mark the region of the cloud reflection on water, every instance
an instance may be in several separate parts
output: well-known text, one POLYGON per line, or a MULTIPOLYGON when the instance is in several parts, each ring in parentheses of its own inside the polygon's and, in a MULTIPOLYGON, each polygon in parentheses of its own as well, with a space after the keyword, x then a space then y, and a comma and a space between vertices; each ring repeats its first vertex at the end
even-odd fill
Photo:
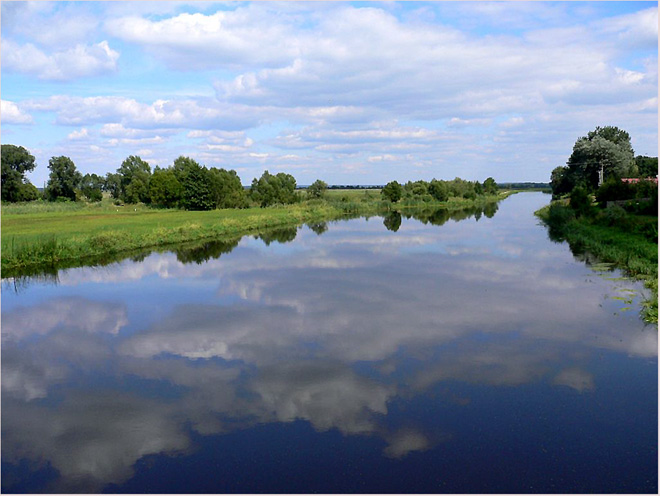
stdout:
MULTIPOLYGON (((63 287, 80 286, 84 293, 98 283, 129 281, 139 285, 148 275, 209 281, 198 290, 218 299, 204 304, 144 305, 151 322, 130 333, 120 332, 128 323, 127 304, 76 297, 56 297, 3 312, 2 384, 3 400, 3 460, 15 463, 24 458, 46 460, 61 474, 65 490, 94 490, 130 479, 135 461, 148 454, 188 452, 194 449, 185 426, 203 435, 220 434, 266 423, 306 420, 318 431, 336 429, 344 434, 378 437, 384 441, 383 455, 397 460, 414 451, 423 452, 451 438, 440 417, 433 426, 388 420, 393 402, 421 396, 447 380, 501 388, 545 381, 589 395, 599 387, 598 373, 589 370, 589 358, 603 349, 639 357, 657 357, 657 330, 641 330, 634 314, 614 319, 603 307, 603 292, 611 291, 611 282, 597 278, 586 284, 568 255, 527 225, 530 234, 516 249, 493 227, 463 230, 465 250, 447 249, 458 240, 459 226, 451 223, 440 228, 404 221, 396 234, 386 233, 382 223, 358 221, 332 226, 320 236, 306 228, 281 252, 253 239, 243 239, 232 252, 202 264, 183 264, 172 254, 149 255, 142 263, 124 262, 112 268, 68 270, 59 277, 63 287), (239 302, 230 304, 221 298, 229 296, 239 302)), ((470 399, 449 397, 441 400, 464 407, 470 399)), ((174 284, 163 289, 175 293, 180 289, 174 284)))

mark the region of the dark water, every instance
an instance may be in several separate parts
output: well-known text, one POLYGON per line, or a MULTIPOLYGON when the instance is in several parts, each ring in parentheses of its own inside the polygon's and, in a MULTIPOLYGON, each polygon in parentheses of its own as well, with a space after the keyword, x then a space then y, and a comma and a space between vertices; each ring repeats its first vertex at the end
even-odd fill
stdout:
POLYGON ((550 197, 530 192, 504 200, 497 211, 469 212, 452 220, 441 212, 427 212, 416 219, 390 215, 289 229, 226 243, 212 243, 99 268, 68 269, 54 280, 4 281, 2 296, 2 492, 298 493, 302 492, 493 493, 657 492, 658 395, 657 326, 645 326, 638 316, 641 285, 617 279, 618 272, 597 273, 575 258, 565 244, 554 244, 532 214, 550 197))

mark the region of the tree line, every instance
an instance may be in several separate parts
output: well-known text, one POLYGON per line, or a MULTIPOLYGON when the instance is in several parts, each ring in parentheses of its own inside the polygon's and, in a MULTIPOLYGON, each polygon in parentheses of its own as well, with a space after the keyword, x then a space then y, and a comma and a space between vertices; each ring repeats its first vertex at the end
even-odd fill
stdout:
POLYGON ((457 177, 450 181, 433 179, 429 181, 420 180, 416 181, 409 181, 403 185, 395 181, 391 181, 382 188, 381 195, 383 198, 392 202, 396 202, 402 199, 407 200, 436 201, 443 202, 452 197, 470 199, 475 199, 480 196, 487 195, 494 195, 498 193, 498 185, 492 177, 487 178, 483 183, 476 181, 468 181, 457 177))
MULTIPOLYGON (((49 179, 42 193, 24 176, 36 167, 35 159, 25 147, 8 144, 2 146, 2 202, 30 201, 40 199, 51 201, 70 201, 87 200, 93 202, 100 201, 105 191, 118 203, 134 204, 141 203, 163 208, 179 208, 189 210, 210 210, 218 208, 243 208, 253 205, 264 207, 276 204, 290 204, 302 201, 303 195, 296 191, 296 180, 292 175, 285 173, 270 174, 267 170, 258 178, 254 178, 249 189, 244 188, 236 171, 219 168, 202 166, 193 159, 185 156, 178 157, 171 166, 164 168, 156 167, 152 170, 149 164, 138 156, 132 155, 126 158, 115 172, 108 172, 104 177, 94 173, 80 174, 71 158, 65 156, 53 157, 48 161, 49 179)), ((392 203, 404 199, 428 201, 446 201, 451 197, 474 199, 478 196, 497 193, 498 187, 493 178, 488 177, 483 183, 456 178, 450 181, 437 180, 408 182, 403 185, 394 180, 381 189, 381 198, 392 203)), ((306 188, 306 198, 322 198, 329 187, 323 180, 317 180, 306 188)))

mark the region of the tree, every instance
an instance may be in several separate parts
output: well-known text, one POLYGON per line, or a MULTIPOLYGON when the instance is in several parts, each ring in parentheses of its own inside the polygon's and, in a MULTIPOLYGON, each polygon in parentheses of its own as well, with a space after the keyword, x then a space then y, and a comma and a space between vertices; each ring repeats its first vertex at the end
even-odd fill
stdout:
POLYGON ((422 196, 428 194, 428 188, 429 184, 426 181, 420 180, 414 182, 408 181, 403 188, 406 192, 406 196, 422 196))
POLYGON ((1 200, 6 202, 27 201, 33 197, 36 189, 25 177, 26 173, 32 171, 36 167, 35 158, 23 147, 4 143, 1 147, 1 200))
POLYGON ((486 195, 493 195, 497 194, 499 189, 497 184, 493 178, 489 177, 484 181, 483 186, 483 190, 486 195))
POLYGON ((589 132, 587 136, 579 138, 576 142, 567 163, 570 173, 575 177, 574 186, 582 182, 588 190, 592 191, 597 188, 599 181, 599 173, 602 168, 605 179, 612 175, 617 177, 636 176, 638 172, 635 162, 629 134, 625 131, 612 126, 598 127, 593 131, 589 132))
POLYGON ((394 203, 400 200, 403 194, 403 189, 401 185, 396 181, 390 181, 381 191, 381 196, 385 199, 390 201, 394 203))
POLYGON ((295 193, 296 181, 290 174, 280 173, 273 175, 266 170, 259 179, 254 178, 250 190, 250 197, 262 207, 277 204, 288 204, 296 202, 297 199, 295 193))
POLYGON ((215 208, 215 204, 211 186, 211 178, 209 170, 193 161, 193 163, 189 164, 186 168, 184 179, 182 183, 183 191, 181 201, 182 206, 187 210, 211 210, 215 208))
POLYGON ((158 206, 168 208, 173 208, 178 206, 181 200, 183 193, 183 187, 176 176, 175 171, 171 168, 161 169, 156 167, 149 182, 149 195, 151 203, 158 206))
POLYGON ((105 177, 104 182, 103 190, 110 193, 111 197, 115 199, 120 199, 121 195, 121 178, 120 174, 116 173, 112 173, 108 172, 105 177))
POLYGON ((179 156, 174 162, 172 168, 176 176, 180 183, 183 183, 188 170, 190 168, 198 167, 199 165, 195 160, 189 157, 179 156))
POLYGON ((441 181, 434 179, 432 179, 428 187, 428 191, 436 201, 444 202, 448 200, 449 194, 447 185, 445 181, 441 181))
POLYGON ((39 191, 33 184, 26 180, 27 181, 20 186, 19 192, 17 201, 23 202, 32 201, 39 199, 41 195, 39 191))
POLYGON ((215 208, 244 208, 248 206, 247 198, 247 194, 236 172, 233 169, 228 171, 223 168, 218 169, 214 167, 209 169, 209 176, 211 184, 212 195, 215 208))
POLYGON ((76 189, 78 189, 82 180, 82 174, 78 172, 74 163, 69 157, 63 156, 58 157, 52 157, 49 162, 48 168, 51 170, 46 188, 46 196, 50 201, 54 201, 60 198, 76 201, 76 189))
POLYGON ((89 201, 97 202, 102 200, 102 190, 104 186, 105 182, 103 178, 94 173, 90 174, 88 173, 83 176, 81 181, 80 188, 84 196, 88 198, 89 201))
POLYGON ((570 193, 575 186, 575 174, 566 166, 559 166, 552 170, 550 184, 551 186, 553 197, 557 198, 562 195, 570 193))
POLYGON ((120 177, 120 197, 123 201, 128 203, 149 202, 149 190, 148 185, 151 175, 151 170, 149 164, 138 156, 130 156, 125 159, 117 170, 120 177))
POLYGON ((307 193, 308 197, 313 198, 322 198, 326 191, 328 187, 327 183, 319 179, 318 178, 315 182, 310 185, 307 189, 307 193))
POLYGON ((656 177, 658 174, 658 157, 640 156, 635 157, 635 161, 638 168, 639 177, 656 177))

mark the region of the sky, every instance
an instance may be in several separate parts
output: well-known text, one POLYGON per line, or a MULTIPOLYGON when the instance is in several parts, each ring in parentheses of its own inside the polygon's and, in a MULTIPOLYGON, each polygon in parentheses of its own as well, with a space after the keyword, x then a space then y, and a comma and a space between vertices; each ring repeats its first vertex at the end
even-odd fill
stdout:
POLYGON ((548 182, 552 168, 565 164, 576 140, 598 126, 614 125, 629 132, 636 155, 658 156, 658 2, 151 2, 7 2, 1 2, 1 143, 25 146, 36 158, 37 168, 27 176, 39 188, 48 180, 50 157, 68 155, 83 174, 115 172, 125 158, 136 154, 153 166, 169 167, 179 155, 191 157, 203 165, 235 170, 246 185, 265 171, 291 173, 302 186, 320 178, 329 184, 384 184, 390 181, 452 179, 548 182))

